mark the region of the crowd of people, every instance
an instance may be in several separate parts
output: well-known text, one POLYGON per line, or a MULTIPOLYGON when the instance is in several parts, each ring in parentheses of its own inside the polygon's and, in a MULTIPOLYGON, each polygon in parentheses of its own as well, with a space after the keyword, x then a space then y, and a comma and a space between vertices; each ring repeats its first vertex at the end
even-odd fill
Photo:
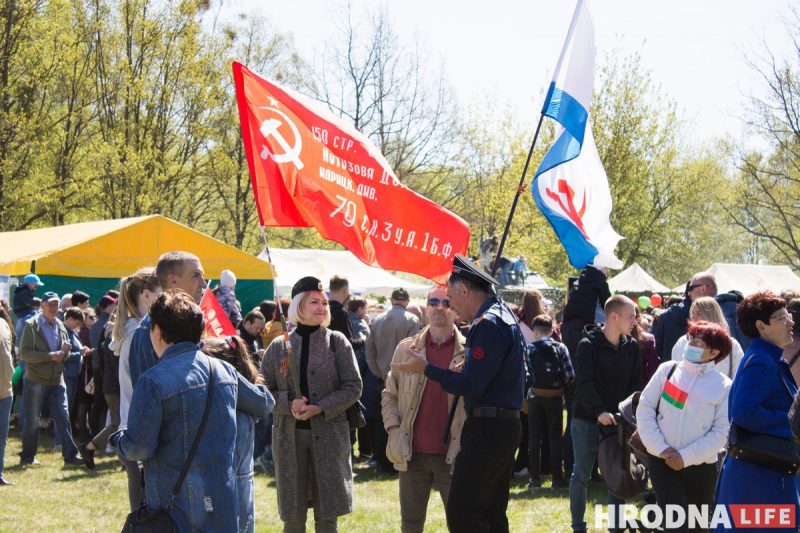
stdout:
MULTIPOLYGON (((568 496, 572 531, 586 531, 587 489, 596 472, 600 445, 620 425, 620 405, 635 396, 636 433, 642 447, 636 458, 646 467, 658 506, 751 503, 800 504, 798 476, 726 451, 730 434, 750 432, 791 439, 788 415, 800 375, 800 293, 719 294, 713 274, 701 271, 688 282, 684 296, 644 309, 626 296, 609 292, 606 267, 589 264, 571 285, 563 309, 555 311, 536 289, 525 290, 519 306, 502 301, 494 288, 502 283, 462 256, 456 256, 448 284, 431 288, 422 306, 413 303, 406 289, 393 290, 388 308, 378 309, 351 293, 348 278, 336 275, 327 282, 311 277, 300 278, 287 297, 242 310, 236 298, 236 274, 225 269, 214 292, 238 335, 204 339, 204 318, 198 303, 207 287, 200 258, 185 252, 168 252, 155 265, 127 275, 91 308, 89 295, 79 289, 63 298, 46 288, 35 274, 28 274, 0 310, 0 485, 14 485, 2 470, 12 410, 21 429, 21 465, 38 465, 39 433, 50 426, 65 464, 95 468, 95 454, 114 453, 126 471, 130 511, 165 508, 180 531, 255 531, 254 471, 257 466, 276 479, 278 512, 286 531, 305 531, 309 507, 317 531, 337 531, 338 517, 353 511, 353 462, 362 462, 382 476, 398 476, 399 525, 403 532, 423 532, 432 488, 439 494, 451 532, 508 531, 506 511, 513 476, 527 476, 531 498, 549 490, 568 496), (363 413, 364 424, 353 424, 353 410, 363 413)), ((609 482, 608 504, 625 503, 609 482)))

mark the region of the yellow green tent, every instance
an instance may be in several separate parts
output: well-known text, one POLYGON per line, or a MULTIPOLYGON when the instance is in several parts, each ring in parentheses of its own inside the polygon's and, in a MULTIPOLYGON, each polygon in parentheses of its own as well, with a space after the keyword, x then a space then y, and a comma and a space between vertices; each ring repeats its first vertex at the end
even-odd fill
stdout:
POLYGON ((38 292, 53 290, 61 294, 79 289, 89 293, 94 304, 109 289, 116 288, 120 277, 127 276, 143 266, 154 266, 162 253, 173 250, 184 250, 195 254, 200 258, 208 279, 218 280, 222 270, 230 268, 237 276, 236 294, 245 311, 257 306, 263 299, 273 299, 273 282, 268 263, 222 242, 160 215, 81 223, 40 229, 0 233, 0 274, 19 278, 34 270, 45 285, 38 292))

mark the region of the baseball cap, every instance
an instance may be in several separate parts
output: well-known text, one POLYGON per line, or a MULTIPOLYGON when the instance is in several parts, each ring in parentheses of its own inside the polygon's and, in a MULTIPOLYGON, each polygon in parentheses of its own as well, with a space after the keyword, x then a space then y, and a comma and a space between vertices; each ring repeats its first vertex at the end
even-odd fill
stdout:
POLYGON ((50 291, 46 292, 42 295, 42 304, 47 303, 52 301, 56 301, 60 302, 60 298, 58 294, 54 292, 50 291))
POLYGON ((108 295, 104 295, 100 300, 98 305, 101 309, 105 309, 106 308, 110 305, 114 304, 118 301, 116 299, 108 295))
POLYGON ((26 283, 32 283, 38 286, 42 286, 44 285, 41 281, 38 275, 32 273, 25 276, 24 275, 23 282, 26 283))

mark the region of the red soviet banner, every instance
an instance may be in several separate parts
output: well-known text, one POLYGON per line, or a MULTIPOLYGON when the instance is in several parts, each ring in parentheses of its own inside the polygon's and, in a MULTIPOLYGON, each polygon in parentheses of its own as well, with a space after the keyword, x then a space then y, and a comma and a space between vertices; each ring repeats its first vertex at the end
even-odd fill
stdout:
POLYGON ((238 333, 225 312, 222 308, 212 290, 208 287, 204 292, 203 296, 199 305, 204 317, 204 332, 206 337, 217 337, 237 335, 238 333))
POLYGON ((262 226, 313 226, 324 238, 339 242, 367 264, 385 269, 415 273, 442 283, 451 270, 452 257, 457 253, 465 253, 469 242, 469 227, 463 219, 409 189, 398 181, 389 165, 372 142, 319 104, 289 89, 260 77, 241 64, 234 62, 233 69, 243 139, 256 201, 262 226))

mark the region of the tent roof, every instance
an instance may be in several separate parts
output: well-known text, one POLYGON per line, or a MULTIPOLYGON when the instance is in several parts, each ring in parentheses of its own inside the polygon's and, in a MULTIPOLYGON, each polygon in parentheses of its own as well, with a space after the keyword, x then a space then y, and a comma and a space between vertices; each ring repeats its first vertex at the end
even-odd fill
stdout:
MULTIPOLYGON (((786 265, 729 264, 722 263, 715 263, 707 270, 715 275, 718 293, 723 293, 732 290, 740 291, 744 296, 763 290, 771 290, 776 293, 788 289, 800 289, 800 278, 786 265)), ((683 293, 685 289, 685 283, 673 289, 674 292, 683 293)))
POLYGON ((608 280, 609 288, 615 292, 651 292, 655 293, 662 292, 670 292, 669 288, 656 280, 636 263, 633 264, 612 278, 608 280))
MULTIPOLYGON (((270 256, 276 270, 276 294, 284 294, 290 291, 295 282, 305 276, 318 277, 326 288, 330 279, 334 275, 347 276, 351 291, 388 297, 395 288, 404 287, 412 296, 425 296, 432 285, 414 283, 393 275, 382 269, 366 265, 348 251, 336 251, 313 249, 278 249, 270 248, 270 256)), ((266 259, 266 255, 262 252, 259 257, 266 259)))
POLYGON ((236 248, 160 215, 81 223, 31 230, 0 233, 0 274, 16 276, 30 272, 31 262, 36 261, 37 274, 83 277, 108 278, 124 276, 144 266, 154 266, 160 254, 173 250, 183 250, 199 255, 208 278, 218 279, 222 270, 231 268, 240 279, 271 279, 269 266, 259 259, 236 248))

